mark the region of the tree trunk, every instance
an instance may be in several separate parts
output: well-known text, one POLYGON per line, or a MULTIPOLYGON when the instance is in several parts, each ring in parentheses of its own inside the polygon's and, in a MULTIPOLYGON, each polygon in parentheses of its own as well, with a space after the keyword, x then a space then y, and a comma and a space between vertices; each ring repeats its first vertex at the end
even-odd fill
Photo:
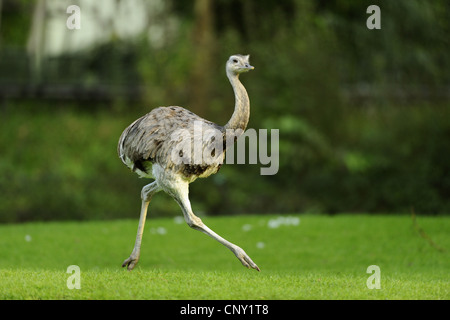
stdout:
POLYGON ((211 72, 213 72, 214 51, 213 0, 195 0, 194 12, 195 18, 193 32, 193 42, 195 46, 194 63, 191 77, 192 79, 192 85, 191 100, 192 106, 188 106, 195 112, 203 117, 207 116, 208 105, 211 100, 211 94, 213 83, 211 80, 211 72))

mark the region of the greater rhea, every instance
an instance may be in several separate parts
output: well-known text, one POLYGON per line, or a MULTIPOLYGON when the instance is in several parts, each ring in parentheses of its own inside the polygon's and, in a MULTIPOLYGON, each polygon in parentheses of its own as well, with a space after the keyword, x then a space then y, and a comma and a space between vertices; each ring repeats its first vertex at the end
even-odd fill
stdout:
POLYGON ((235 107, 231 118, 226 125, 221 126, 200 117, 190 111, 178 106, 160 107, 153 110, 135 121, 125 129, 119 140, 118 147, 118 154, 124 164, 141 177, 155 180, 142 188, 141 195, 142 203, 138 228, 134 248, 130 256, 121 265, 131 271, 139 261, 142 239, 148 206, 154 194, 162 190, 174 198, 181 208, 185 220, 190 227, 206 234, 224 245, 232 251, 244 266, 261 271, 243 249, 220 236, 205 225, 200 218, 194 214, 188 196, 190 183, 197 179, 206 177, 217 172, 223 163, 226 148, 231 140, 233 144, 238 136, 244 132, 249 120, 250 108, 248 94, 239 79, 240 74, 255 68, 249 64, 249 55, 241 55, 237 54, 231 56, 226 63, 226 74, 234 91, 235 99, 235 107))

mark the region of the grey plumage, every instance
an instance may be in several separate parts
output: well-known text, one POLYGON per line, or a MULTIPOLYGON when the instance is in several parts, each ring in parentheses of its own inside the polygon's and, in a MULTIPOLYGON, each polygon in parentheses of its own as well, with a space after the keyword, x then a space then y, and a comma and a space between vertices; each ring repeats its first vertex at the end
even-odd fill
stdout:
POLYGON ((142 235, 149 203, 153 195, 158 191, 163 190, 173 197, 181 207, 185 219, 189 226, 210 236, 229 248, 245 266, 259 270, 259 268, 241 248, 227 241, 208 228, 192 211, 188 196, 188 184, 192 182, 199 177, 203 178, 215 173, 219 170, 223 162, 225 151, 227 146, 229 133, 233 135, 233 142, 245 129, 249 120, 250 106, 247 93, 239 78, 239 74, 254 69, 249 63, 249 56, 239 55, 232 55, 226 63, 226 73, 235 94, 235 108, 232 116, 226 125, 221 126, 202 118, 190 111, 178 106, 159 107, 133 122, 130 126, 126 128, 119 139, 118 148, 119 157, 128 167, 142 177, 156 180, 143 188, 141 193, 142 205, 139 226, 134 249, 129 258, 124 261, 123 266, 127 266, 128 270, 132 270, 139 260, 142 235))
MULTIPOLYGON (((216 157, 217 161, 211 164, 203 163, 190 163, 186 160, 187 163, 175 164, 172 155, 174 150, 180 152, 184 146, 181 141, 177 137, 177 133, 184 134, 183 139, 190 139, 188 144, 192 147, 196 143, 202 146, 203 149, 220 149, 215 145, 222 142, 222 150, 225 137, 225 128, 202 118, 190 111, 178 106, 171 106, 169 107, 159 107, 133 122, 122 134, 119 140, 118 151, 121 160, 128 166, 132 164, 131 169, 143 177, 151 177, 151 167, 153 163, 158 163, 166 170, 170 170, 180 173, 183 177, 191 182, 204 173, 208 168, 215 173, 220 167, 223 161, 224 152, 216 157), (222 137, 221 141, 215 141, 206 140, 204 136, 194 135, 195 126, 200 124, 203 132, 209 129, 222 133, 222 137), (218 169, 214 172, 213 167, 218 169), (200 139, 200 142, 193 139, 200 139)), ((191 153, 191 161, 194 157, 191 153)))

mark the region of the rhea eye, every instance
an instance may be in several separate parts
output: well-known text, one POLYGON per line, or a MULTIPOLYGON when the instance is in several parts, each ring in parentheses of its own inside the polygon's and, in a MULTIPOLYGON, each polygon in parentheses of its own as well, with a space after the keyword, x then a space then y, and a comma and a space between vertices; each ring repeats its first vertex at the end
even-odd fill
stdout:
POLYGON ((234 63, 238 63, 238 60, 237 59, 233 59, 232 62, 234 63))

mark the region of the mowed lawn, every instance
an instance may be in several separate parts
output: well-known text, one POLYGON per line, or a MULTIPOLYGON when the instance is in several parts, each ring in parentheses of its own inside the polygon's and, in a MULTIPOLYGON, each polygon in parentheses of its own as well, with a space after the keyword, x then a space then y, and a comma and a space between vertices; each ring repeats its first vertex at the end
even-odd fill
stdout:
POLYGON ((0 299, 287 299, 450 299, 450 217, 440 216, 436 217, 418 216, 416 227, 409 215, 340 215, 332 216, 310 215, 246 215, 227 217, 202 217, 203 221, 220 235, 242 247, 261 268, 261 272, 244 268, 229 250, 207 236, 188 227, 181 218, 148 219, 144 234, 140 262, 134 271, 128 272, 121 268, 121 263, 132 252, 138 220, 32 223, 13 225, 0 225, 0 299), (371 264, 379 267, 380 289, 369 289, 366 282, 372 274, 366 271, 371 264), (79 266, 81 289, 69 289, 67 283, 74 284, 73 274, 66 271, 70 265, 79 266), (419 233, 417 226, 424 232, 419 233))

